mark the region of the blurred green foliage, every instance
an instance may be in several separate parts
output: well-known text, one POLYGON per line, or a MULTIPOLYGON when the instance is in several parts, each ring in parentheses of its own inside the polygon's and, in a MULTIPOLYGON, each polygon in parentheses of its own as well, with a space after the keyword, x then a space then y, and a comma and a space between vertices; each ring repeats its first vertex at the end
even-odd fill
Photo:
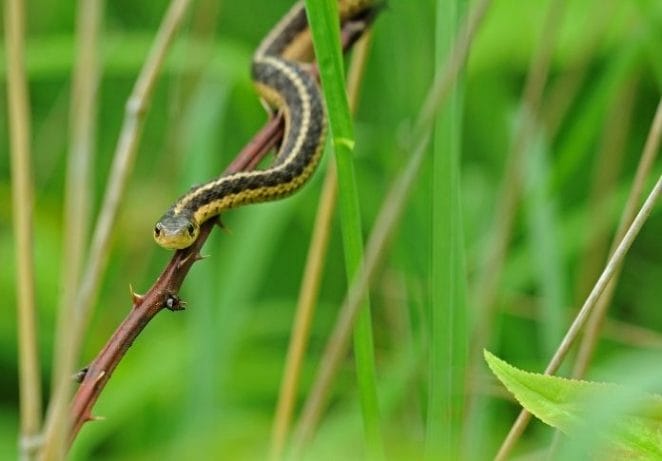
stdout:
MULTIPOLYGON (((86 425, 74 445, 73 459, 261 459, 265 456, 295 304, 322 178, 320 173, 292 199, 235 210, 223 217, 230 232, 215 232, 204 249, 210 257, 193 268, 181 294, 189 302, 186 312, 160 314, 140 336, 118 368, 94 410, 107 420, 86 425)), ((558 337, 558 326, 545 321, 539 279, 538 245, 553 245, 554 256, 562 319, 567 319, 586 293, 576 289, 588 247, 613 234, 662 88, 662 3, 653 0, 623 1, 572 0, 567 5, 542 114, 550 117, 565 79, 584 68, 586 72, 553 138, 541 130, 540 190, 535 188, 518 218, 498 298, 499 314, 491 328, 490 350, 521 368, 541 371, 549 356, 550 337, 558 337), (595 204, 590 195, 609 113, 627 88, 634 88, 633 108, 619 115, 629 126, 616 179, 595 204), (529 215, 531 201, 551 207, 550 238, 540 239, 529 215)), ((214 27, 212 43, 196 35, 196 21, 189 21, 175 44, 155 91, 135 166, 114 234, 112 256, 86 340, 84 362, 94 356, 130 308, 127 285, 146 291, 170 255, 151 241, 152 224, 181 192, 218 174, 266 119, 247 72, 253 48, 291 4, 287 0, 226 2, 198 0, 193 16, 210 20, 214 27)), ((494 3, 474 43, 466 72, 462 169, 464 224, 470 294, 475 270, 483 264, 495 199, 516 122, 523 80, 541 28, 547 1, 502 0, 494 3)), ((372 293, 379 390, 389 457, 406 460, 421 454, 424 429, 426 309, 429 293, 430 189, 427 164, 372 293)), ((60 277, 62 205, 76 2, 28 1, 28 70, 32 111, 35 196, 35 237, 40 349, 45 394, 49 389, 54 324, 60 277)), ((356 119, 356 167, 365 229, 370 229, 390 183, 405 164, 402 147, 434 73, 434 2, 393 0, 378 19, 356 119)), ((92 196, 97 211, 128 96, 168 2, 120 1, 105 5, 101 56, 104 70, 98 92, 99 110, 92 196)), ((630 251, 611 311, 611 332, 598 351, 598 362, 661 344, 662 214, 658 207, 630 251)), ((6 110, 0 114, 0 262, 0 290, 6 307, 0 321, 0 458, 15 458, 18 421, 16 322, 6 110)), ((315 459, 351 458, 361 451, 361 427, 352 363, 349 357, 334 388, 331 406, 309 455, 315 459)), ((302 402, 346 288, 340 234, 334 231, 303 377, 302 402)), ((481 458, 492 456, 512 421, 516 406, 495 397, 486 408, 486 427, 478 444, 481 458)), ((535 426, 520 449, 541 447, 549 438, 549 430, 535 426)), ((471 391, 489 393, 484 363, 471 391)), ((6 79, 5 45, 0 46, 0 78, 6 79)))

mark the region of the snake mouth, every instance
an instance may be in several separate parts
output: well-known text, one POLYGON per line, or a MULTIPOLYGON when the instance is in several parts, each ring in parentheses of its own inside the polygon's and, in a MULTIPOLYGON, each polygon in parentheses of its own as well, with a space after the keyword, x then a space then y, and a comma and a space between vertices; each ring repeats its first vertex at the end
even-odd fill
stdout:
POLYGON ((154 239, 159 245, 167 249, 174 250, 183 249, 193 245, 199 234, 199 226, 193 218, 182 215, 175 215, 171 213, 166 213, 156 224, 154 228, 154 239))

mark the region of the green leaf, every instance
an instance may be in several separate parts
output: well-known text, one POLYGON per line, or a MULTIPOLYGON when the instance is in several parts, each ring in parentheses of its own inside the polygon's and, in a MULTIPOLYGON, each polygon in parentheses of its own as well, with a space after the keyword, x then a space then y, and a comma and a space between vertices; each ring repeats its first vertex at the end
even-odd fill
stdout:
POLYGON ((528 372, 516 368, 485 350, 484 355, 490 369, 525 409, 547 424, 556 428, 573 438, 595 437, 603 444, 607 442, 610 454, 618 453, 618 457, 625 456, 629 459, 645 460, 662 459, 662 396, 635 391, 616 384, 576 380, 528 372))
MULTIPOLYGON (((345 88, 344 70, 340 40, 337 3, 333 0, 316 1, 306 0, 305 4, 311 31, 316 58, 319 68, 321 82, 329 120, 329 129, 336 160, 342 235, 348 285, 352 284, 363 259, 363 236, 358 188, 352 155, 355 145, 354 130, 345 88)), ((364 301, 354 327, 354 350, 360 399, 363 415, 367 447, 371 459, 383 459, 383 441, 378 401, 370 302, 369 296, 365 295, 364 301)))

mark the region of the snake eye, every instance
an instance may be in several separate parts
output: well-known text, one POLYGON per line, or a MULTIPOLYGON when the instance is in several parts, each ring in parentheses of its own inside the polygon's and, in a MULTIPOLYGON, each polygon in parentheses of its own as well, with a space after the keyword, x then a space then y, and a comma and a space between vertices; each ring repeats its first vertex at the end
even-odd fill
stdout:
POLYGON ((161 231, 161 227, 160 224, 157 224, 154 229, 154 235, 158 237, 159 236, 161 231))
POLYGON ((193 225, 194 224, 189 224, 187 228, 189 235, 192 236, 194 235, 195 229, 193 225))

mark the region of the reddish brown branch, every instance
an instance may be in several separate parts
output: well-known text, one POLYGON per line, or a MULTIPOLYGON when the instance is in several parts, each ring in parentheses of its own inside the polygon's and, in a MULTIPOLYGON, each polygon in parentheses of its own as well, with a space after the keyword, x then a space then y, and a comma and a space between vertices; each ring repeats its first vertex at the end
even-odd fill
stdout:
MULTIPOLYGON (((87 369, 80 385, 73 399, 71 414, 72 426, 70 436, 70 442, 74 440, 84 423, 92 419, 92 409, 115 369, 133 342, 155 315, 164 309, 175 310, 183 309, 183 303, 178 296, 180 288, 191 267, 200 257, 200 250, 207 239, 215 224, 214 219, 202 224, 198 239, 191 247, 177 251, 155 282, 144 296, 133 294, 133 304, 129 313, 87 369)), ((226 174, 253 169, 271 148, 279 142, 283 134, 283 117, 279 114, 268 122, 243 149, 225 171, 226 174)), ((343 49, 347 50, 361 35, 371 22, 372 16, 361 20, 351 21, 343 25, 342 36, 343 49)), ((312 65, 312 72, 317 76, 317 69, 312 65)))

